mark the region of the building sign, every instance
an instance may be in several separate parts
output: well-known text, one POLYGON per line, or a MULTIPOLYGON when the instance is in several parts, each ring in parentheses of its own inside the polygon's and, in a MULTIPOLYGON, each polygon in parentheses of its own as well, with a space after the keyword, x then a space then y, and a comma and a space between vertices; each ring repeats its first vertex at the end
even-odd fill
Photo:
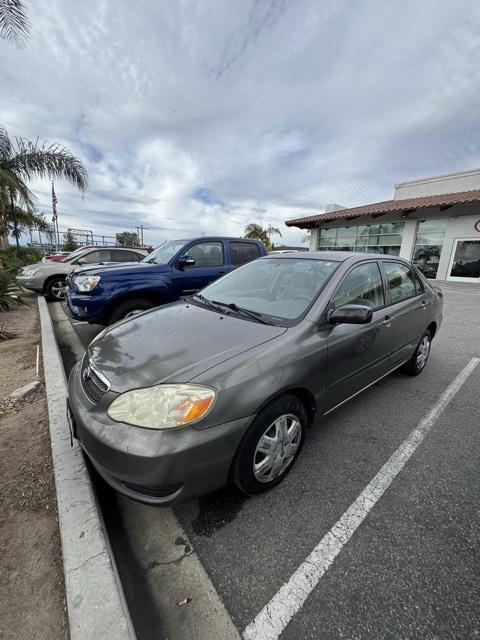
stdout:
POLYGON ((478 220, 474 225, 475 230, 478 232, 480 232, 480 220, 478 220))

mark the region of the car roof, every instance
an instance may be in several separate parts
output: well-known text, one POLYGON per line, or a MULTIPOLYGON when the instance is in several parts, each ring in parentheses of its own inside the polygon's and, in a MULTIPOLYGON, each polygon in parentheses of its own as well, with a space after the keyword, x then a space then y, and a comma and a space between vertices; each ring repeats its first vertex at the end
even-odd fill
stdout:
POLYGON ((318 251, 312 252, 308 251, 306 252, 299 252, 294 255, 286 253, 277 254, 275 255, 269 254, 261 259, 280 259, 284 260, 293 259, 327 260, 330 261, 343 262, 349 260, 353 261, 357 260, 374 259, 388 259, 402 261, 404 260, 397 256, 375 253, 354 252, 346 251, 318 251))
POLYGON ((185 242, 185 243, 193 241, 219 241, 224 240, 235 241, 250 242, 261 243, 261 240, 252 238, 233 237, 225 236, 202 236, 198 237, 194 237, 186 239, 173 239, 166 242, 185 242))

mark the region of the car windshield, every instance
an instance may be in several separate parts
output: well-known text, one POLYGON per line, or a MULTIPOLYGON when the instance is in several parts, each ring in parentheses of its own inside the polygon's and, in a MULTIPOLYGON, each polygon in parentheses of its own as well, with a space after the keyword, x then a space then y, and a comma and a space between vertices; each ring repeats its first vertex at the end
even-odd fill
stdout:
POLYGON ((271 258, 257 260, 239 268, 204 288, 201 293, 207 300, 235 306, 280 320, 292 321, 301 317, 324 286, 339 264, 338 262, 325 260, 301 259, 293 258, 271 258))
POLYGON ((162 244, 146 256, 142 261, 146 263, 163 264, 168 263, 171 258, 186 244, 187 240, 178 240, 176 241, 168 241, 162 244))

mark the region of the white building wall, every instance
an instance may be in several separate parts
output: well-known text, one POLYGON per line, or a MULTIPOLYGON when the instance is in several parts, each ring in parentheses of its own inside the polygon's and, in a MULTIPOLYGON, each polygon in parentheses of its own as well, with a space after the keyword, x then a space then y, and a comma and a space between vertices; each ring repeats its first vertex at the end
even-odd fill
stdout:
POLYGON ((315 251, 317 250, 319 235, 319 228, 315 228, 311 230, 309 246, 309 251, 315 251))
POLYGON ((480 169, 466 171, 416 180, 404 182, 395 185, 394 199, 403 199, 459 192, 480 189, 480 169))
POLYGON ((418 223, 418 219, 412 219, 410 220, 406 220, 405 223, 402 237, 402 241, 400 251, 400 257, 410 260, 413 254, 413 250, 417 231, 418 223))

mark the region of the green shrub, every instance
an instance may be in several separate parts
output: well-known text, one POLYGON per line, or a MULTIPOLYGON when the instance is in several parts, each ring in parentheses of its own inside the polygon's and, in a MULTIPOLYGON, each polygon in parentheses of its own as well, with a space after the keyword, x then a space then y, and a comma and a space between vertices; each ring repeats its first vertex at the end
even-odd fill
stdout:
POLYGON ((14 269, 2 269, 0 271, 0 311, 6 311, 11 307, 17 305, 26 304, 20 297, 20 289, 16 282, 14 269))
POLYGON ((0 268, 11 269, 17 270, 24 266, 41 261, 42 257, 38 251, 32 248, 22 246, 17 249, 13 244, 0 250, 0 268))

